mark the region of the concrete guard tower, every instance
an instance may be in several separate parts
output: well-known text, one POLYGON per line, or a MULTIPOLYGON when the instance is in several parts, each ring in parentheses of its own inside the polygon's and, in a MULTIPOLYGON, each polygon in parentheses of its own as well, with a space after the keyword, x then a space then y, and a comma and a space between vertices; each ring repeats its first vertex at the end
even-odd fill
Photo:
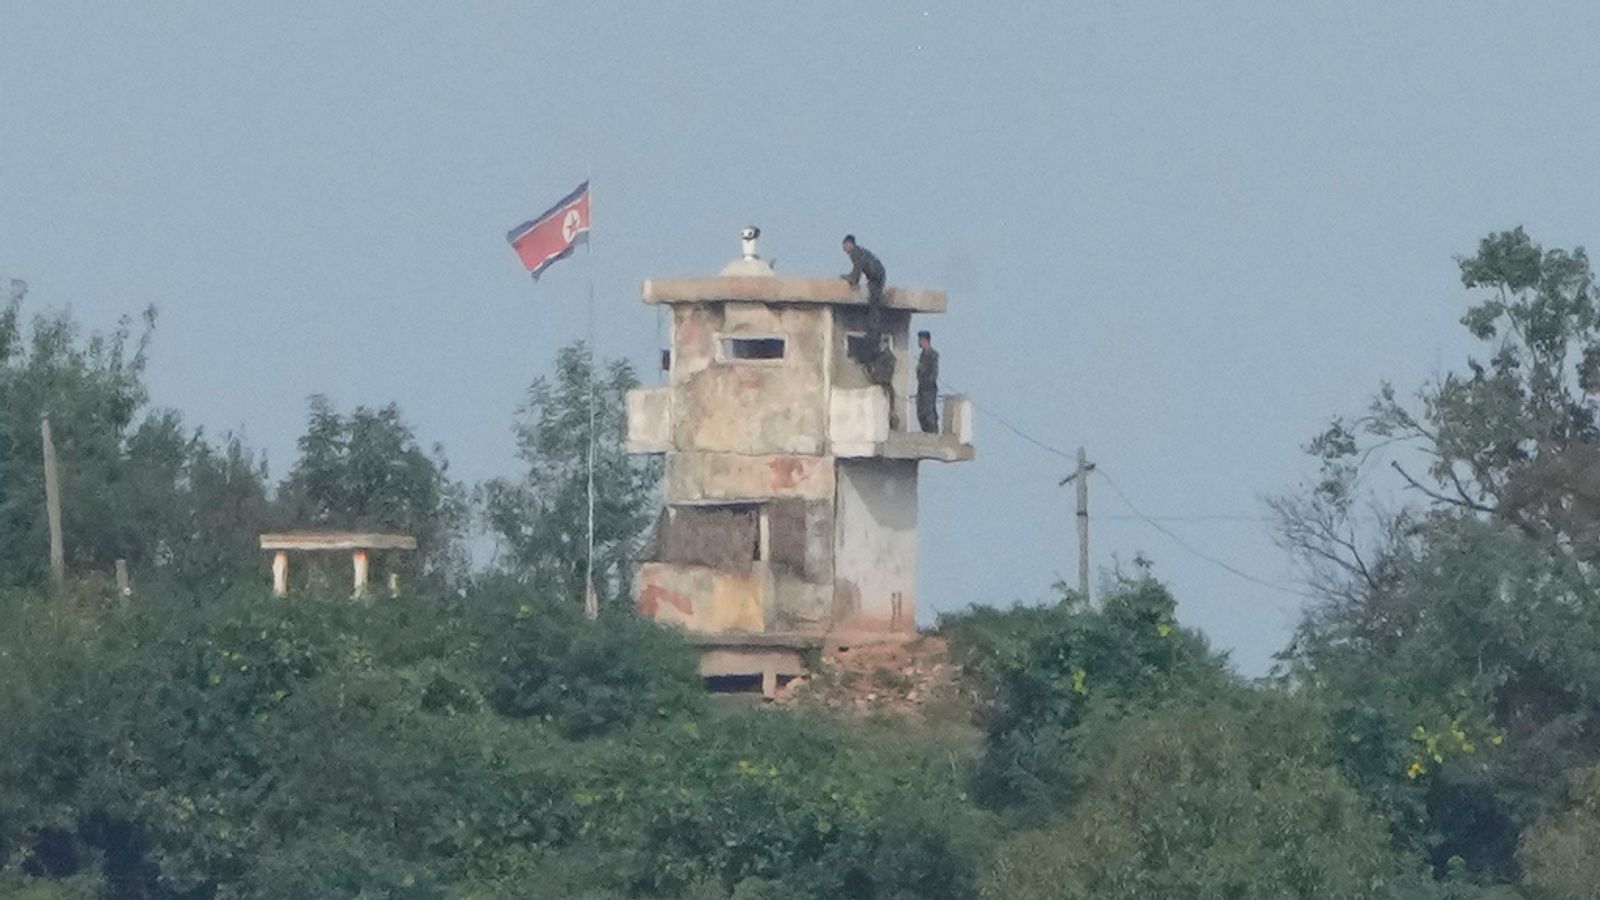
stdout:
POLYGON ((839 278, 782 278, 756 253, 757 228, 745 229, 743 254, 716 277, 645 281, 642 302, 668 308, 671 350, 664 357, 667 386, 629 392, 628 443, 630 452, 665 454, 664 506, 636 573, 636 605, 642 616, 683 628, 702 649, 702 674, 760 687, 770 697, 781 681, 804 673, 807 654, 820 648, 906 639, 915 634, 918 466, 923 459, 950 462, 973 459, 971 404, 962 396, 944 397, 939 434, 905 430, 916 361, 910 338, 912 315, 944 312, 947 298, 940 291, 887 288, 881 344, 894 358, 892 389, 872 384, 861 360, 867 358, 867 299, 839 278))

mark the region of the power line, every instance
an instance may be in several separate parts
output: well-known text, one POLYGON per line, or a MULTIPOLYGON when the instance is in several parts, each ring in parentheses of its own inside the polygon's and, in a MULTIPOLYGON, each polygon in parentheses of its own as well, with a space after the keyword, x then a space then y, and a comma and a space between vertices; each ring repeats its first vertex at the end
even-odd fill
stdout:
MULTIPOLYGON (((1050 445, 1028 434, 1021 429, 1013 425, 1003 417, 979 404, 969 395, 965 395, 975 410, 994 420, 1008 430, 1025 441, 1039 448, 1076 464, 1076 456, 1050 445)), ((947 388, 948 392, 960 394, 964 393, 959 388, 947 382, 941 382, 941 387, 947 388)))
MULTIPOLYGON (((1145 514, 1132 502, 1104 469, 1095 469, 1133 514, 1131 518, 1142 522, 1157 530, 1191 555, 1217 566, 1243 580, 1277 591, 1313 600, 1321 599, 1316 595, 1257 577, 1194 547, 1170 529, 1161 524, 1162 521, 1251 521, 1256 522, 1271 521, 1265 517, 1221 514, 1188 516, 1150 516, 1145 514)), ((968 395, 968 400, 977 411, 994 420, 1023 440, 1041 449, 1077 464, 1075 456, 1034 437, 1012 424, 1003 417, 980 405, 968 395)), ((946 383, 942 385, 960 394, 956 386, 946 383)))
POLYGON ((1272 517, 1250 515, 1216 514, 1184 515, 1152 515, 1147 517, 1109 514, 1096 517, 1103 520, 1124 521, 1145 521, 1149 520, 1168 522, 1237 522, 1262 523, 1273 521, 1272 517))
POLYGON ((1153 518, 1144 515, 1126 495, 1119 486, 1102 468, 1097 470, 1114 492, 1136 517, 1166 536, 1180 547, 1196 557, 1214 564, 1240 578, 1261 586, 1315 600, 1320 598, 1307 592, 1265 580, 1237 568, 1222 560, 1205 553, 1190 545, 1178 535, 1153 518))

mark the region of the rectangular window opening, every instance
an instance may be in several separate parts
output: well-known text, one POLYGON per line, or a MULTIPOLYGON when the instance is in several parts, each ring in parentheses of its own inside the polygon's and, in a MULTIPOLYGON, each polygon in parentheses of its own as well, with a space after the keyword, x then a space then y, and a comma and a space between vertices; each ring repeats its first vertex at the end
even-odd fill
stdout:
POLYGON ((786 343, 785 339, 780 337, 740 338, 729 337, 722 339, 723 358, 730 360, 780 360, 785 357, 786 343))
MULTIPOLYGON (((846 335, 846 343, 847 355, 851 360, 864 361, 873 354, 868 353, 870 347, 867 334, 853 332, 846 335)), ((890 334, 880 333, 878 350, 887 350, 892 346, 890 334)))

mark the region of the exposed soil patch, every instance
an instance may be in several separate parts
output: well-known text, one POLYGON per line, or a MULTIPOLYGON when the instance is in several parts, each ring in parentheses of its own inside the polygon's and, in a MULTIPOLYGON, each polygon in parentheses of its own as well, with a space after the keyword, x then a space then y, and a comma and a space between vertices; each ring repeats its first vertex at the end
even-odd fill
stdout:
POLYGON ((780 690, 775 702, 781 705, 812 705, 864 714, 888 713, 917 716, 945 716, 967 700, 961 688, 961 666, 951 662, 947 641, 935 636, 923 636, 912 642, 857 645, 823 655, 816 673, 792 680, 780 690))

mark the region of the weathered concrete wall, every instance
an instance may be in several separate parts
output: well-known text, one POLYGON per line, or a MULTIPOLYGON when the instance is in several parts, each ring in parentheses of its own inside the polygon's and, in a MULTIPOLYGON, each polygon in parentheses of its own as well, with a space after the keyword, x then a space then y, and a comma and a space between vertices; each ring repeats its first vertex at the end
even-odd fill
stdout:
POLYGON ((844 630, 913 630, 915 626, 915 579, 917 560, 917 465, 915 461, 872 460, 838 460, 834 564, 835 570, 834 627, 844 630))
POLYGON ((845 388, 835 387, 830 393, 829 448, 833 454, 842 457, 859 457, 875 455, 881 443, 889 438, 889 401, 884 391, 875 387, 845 388))
POLYGON ((944 398, 944 412, 941 424, 941 432, 954 436, 960 445, 972 445, 974 438, 974 408, 969 398, 962 395, 950 395, 944 398))
POLYGON ((703 566, 648 561, 640 566, 636 588, 636 606, 642 616, 659 622, 673 624, 695 633, 763 632, 768 616, 767 608, 774 594, 771 569, 762 563, 753 565, 748 574, 731 573, 703 566))
POLYGON ((699 307, 679 307, 674 310, 674 357, 672 366, 674 445, 680 448, 744 454, 818 454, 823 451, 827 412, 827 344, 825 323, 830 314, 823 308, 777 308, 751 303, 725 303, 699 307), (787 342, 783 359, 735 360, 721 358, 720 340, 738 337, 781 337, 787 342))
POLYGON ((670 381, 675 386, 682 384, 710 366, 715 359, 715 334, 721 326, 722 314, 719 305, 681 306, 672 308, 671 358, 670 381))
POLYGON ((666 503, 681 503, 715 501, 755 501, 773 498, 790 497, 819 500, 832 498, 834 486, 834 468, 829 457, 802 455, 748 455, 729 453, 678 452, 667 455, 664 491, 666 503))
POLYGON ((670 388, 631 389, 627 394, 627 450, 631 453, 661 453, 671 449, 672 429, 671 402, 672 392, 670 388))
POLYGON ((814 584, 797 578, 778 575, 775 579, 775 592, 773 617, 768 624, 769 629, 776 631, 825 632, 830 630, 834 596, 833 584, 814 584))
POLYGON ((834 499, 818 501, 779 501, 768 506, 772 566, 776 591, 768 629, 787 631, 827 631, 832 612, 834 585, 834 499))

